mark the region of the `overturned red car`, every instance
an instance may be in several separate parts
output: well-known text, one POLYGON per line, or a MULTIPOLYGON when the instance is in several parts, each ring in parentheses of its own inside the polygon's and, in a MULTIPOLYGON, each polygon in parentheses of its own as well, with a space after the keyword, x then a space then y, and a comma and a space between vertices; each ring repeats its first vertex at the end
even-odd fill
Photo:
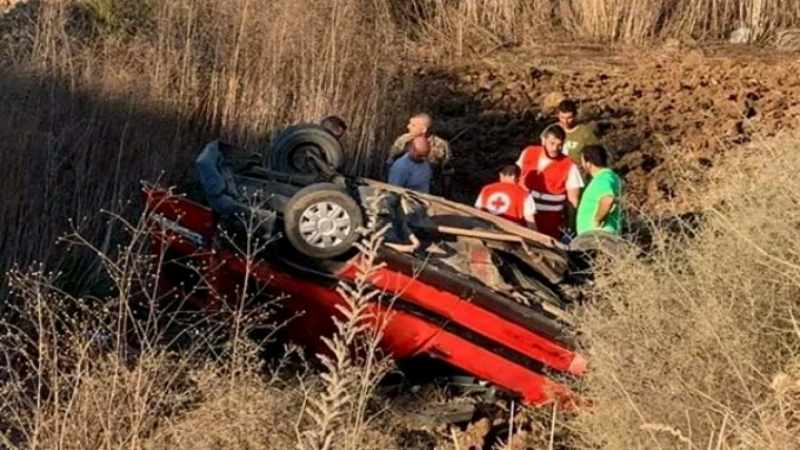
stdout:
POLYGON ((193 302, 211 310, 234 300, 247 272, 266 293, 285 296, 280 305, 295 315, 285 329, 287 337, 316 351, 323 350, 321 338, 334 332, 333 320, 344 300, 335 287, 355 280, 361 255, 355 244, 369 214, 381 214, 389 232, 376 257, 384 264, 370 280, 379 293, 371 307, 377 320, 385 320, 380 347, 399 362, 424 355, 484 381, 534 406, 552 401, 568 405, 577 398, 568 385, 584 373, 587 361, 577 353, 567 310, 572 265, 570 252, 548 237, 474 208, 430 195, 411 192, 368 179, 342 176, 338 171, 343 159, 338 142, 312 126, 288 129, 271 147, 266 159, 218 141, 209 143, 197 159, 203 196, 176 196, 157 186, 147 186, 142 193, 152 227, 152 250, 159 258, 161 287, 191 292, 193 302), (269 242, 250 265, 235 245, 224 245, 219 233, 234 229, 231 218, 241 211, 260 214, 271 219, 258 230, 269 242), (383 209, 371 210, 367 200, 384 197, 383 209), (211 286, 208 290, 191 290, 202 279, 211 286), (409 233, 416 237, 417 245, 409 245, 409 233))

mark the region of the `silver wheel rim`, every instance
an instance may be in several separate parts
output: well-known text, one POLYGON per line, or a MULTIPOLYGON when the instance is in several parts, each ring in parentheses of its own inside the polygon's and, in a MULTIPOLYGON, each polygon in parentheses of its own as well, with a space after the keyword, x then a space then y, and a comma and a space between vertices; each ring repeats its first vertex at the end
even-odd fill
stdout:
POLYGON ((333 202, 320 202, 312 205, 305 209, 301 215, 300 219, 299 228, 300 234, 305 242, 315 248, 328 249, 339 245, 345 241, 352 231, 351 218, 345 209, 333 202))

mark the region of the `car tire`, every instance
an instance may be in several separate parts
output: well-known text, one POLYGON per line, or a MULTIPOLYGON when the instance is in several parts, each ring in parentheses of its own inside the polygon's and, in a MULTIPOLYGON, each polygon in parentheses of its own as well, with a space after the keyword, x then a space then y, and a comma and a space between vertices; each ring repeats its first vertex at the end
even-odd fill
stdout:
POLYGON ((306 256, 321 259, 335 258, 349 251, 358 239, 364 222, 362 210, 357 203, 342 187, 329 183, 318 183, 301 189, 288 201, 284 214, 285 235, 294 248, 306 256))
POLYGON ((341 145, 337 139, 323 127, 313 124, 306 124, 290 127, 280 133, 274 140, 267 154, 268 164, 271 170, 286 173, 316 173, 316 168, 307 164, 303 155, 311 151, 338 171, 342 167, 344 160, 344 154, 341 145))

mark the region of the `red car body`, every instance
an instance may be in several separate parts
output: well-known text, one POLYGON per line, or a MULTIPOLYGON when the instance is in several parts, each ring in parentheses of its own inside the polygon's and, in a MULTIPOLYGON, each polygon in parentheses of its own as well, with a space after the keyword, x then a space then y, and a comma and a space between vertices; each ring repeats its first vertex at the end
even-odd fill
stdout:
MULTIPOLYGON (((556 321, 540 308, 525 306, 455 273, 433 265, 423 265, 411 255, 384 248, 378 257, 385 264, 370 282, 382 293, 371 305, 375 323, 385 320, 380 347, 398 361, 424 355, 435 358, 511 393, 527 404, 538 405, 554 401, 564 406, 573 405, 576 397, 568 386, 556 378, 574 379, 583 375, 587 361, 575 351, 575 345, 556 321)), ((215 220, 211 210, 203 205, 158 189, 145 189, 143 198, 152 220, 152 251, 163 258, 161 280, 163 288, 172 289, 185 282, 183 273, 169 263, 186 257, 200 263, 202 276, 211 286, 208 294, 194 296, 193 301, 205 308, 216 309, 222 301, 235 301, 238 283, 243 280, 246 269, 245 259, 234 250, 215 245, 215 220)), ((357 255, 338 264, 333 270, 321 273, 268 257, 259 258, 249 271, 268 293, 287 296, 281 306, 298 315, 285 328, 289 338, 316 351, 325 351, 319 336, 330 335, 334 330, 333 317, 340 314, 336 307, 346 304, 336 288, 338 283, 355 281, 359 255, 357 255)))

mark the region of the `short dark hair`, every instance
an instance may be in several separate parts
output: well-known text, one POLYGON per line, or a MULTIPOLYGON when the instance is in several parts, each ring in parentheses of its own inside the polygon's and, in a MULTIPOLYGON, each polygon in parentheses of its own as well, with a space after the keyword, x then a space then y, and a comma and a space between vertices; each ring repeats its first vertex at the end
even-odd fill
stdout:
POLYGON ((596 144, 592 144, 585 147, 582 152, 582 157, 585 161, 593 164, 598 167, 607 167, 609 162, 609 156, 607 150, 602 145, 596 144))
POLYGON ((346 123, 341 117, 332 115, 324 118, 321 122, 321 125, 337 138, 341 138, 345 133, 347 129, 346 123))
POLYGON ((563 142, 566 138, 566 133, 560 125, 556 124, 553 124, 545 128, 541 136, 543 140, 547 135, 555 137, 563 142))
POLYGON ((557 112, 562 113, 571 113, 577 115, 578 108, 576 102, 572 100, 566 99, 559 103, 557 108, 557 112))
POLYGON ((520 176, 520 170, 518 166, 511 164, 503 166, 500 170, 498 174, 505 176, 511 176, 515 177, 515 178, 520 176))

